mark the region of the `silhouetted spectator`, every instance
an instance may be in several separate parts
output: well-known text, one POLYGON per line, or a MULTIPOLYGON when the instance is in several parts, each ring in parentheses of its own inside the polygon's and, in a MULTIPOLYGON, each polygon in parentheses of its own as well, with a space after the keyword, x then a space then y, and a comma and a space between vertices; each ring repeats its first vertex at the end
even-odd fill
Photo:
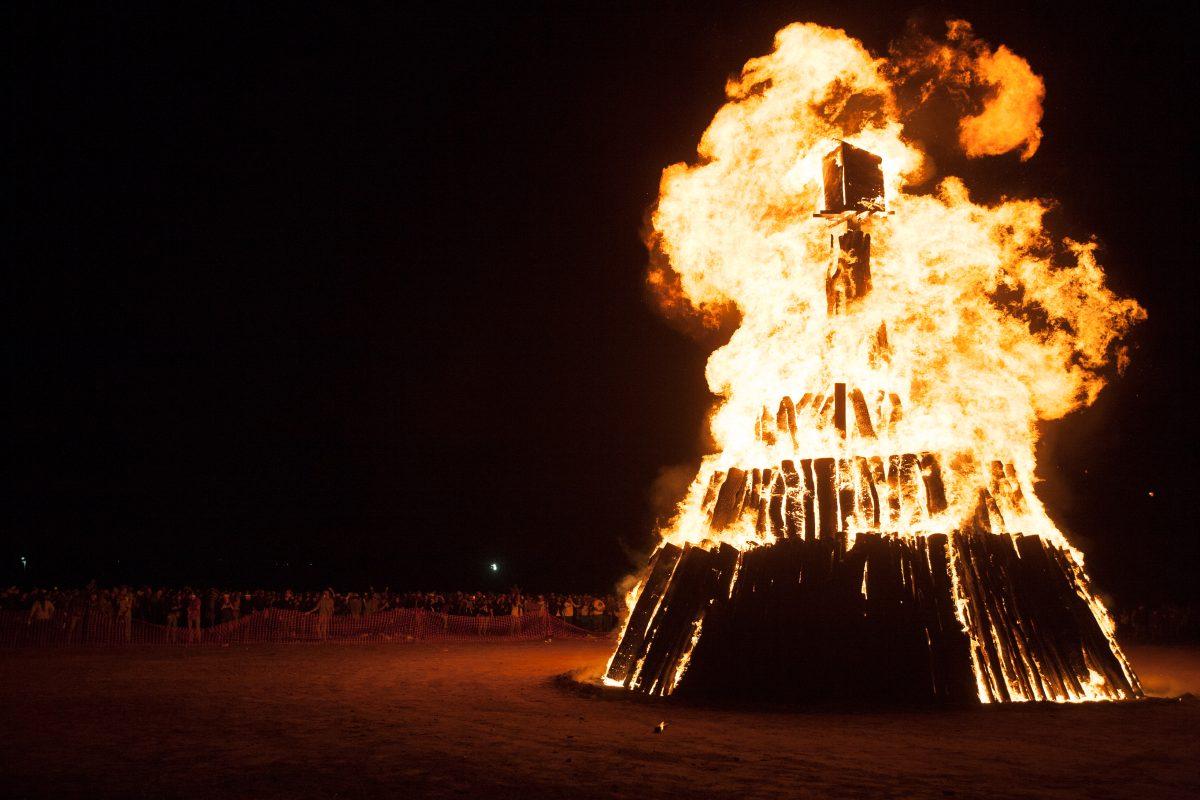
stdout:
POLYGON ((321 595, 315 610, 317 614, 317 635, 319 639, 324 639, 328 638, 330 621, 334 611, 334 602, 332 594, 330 590, 325 590, 321 595))
POLYGON ((187 608, 188 641, 191 643, 198 643, 201 639, 201 610, 202 602, 200 598, 197 594, 193 593, 189 596, 187 608))

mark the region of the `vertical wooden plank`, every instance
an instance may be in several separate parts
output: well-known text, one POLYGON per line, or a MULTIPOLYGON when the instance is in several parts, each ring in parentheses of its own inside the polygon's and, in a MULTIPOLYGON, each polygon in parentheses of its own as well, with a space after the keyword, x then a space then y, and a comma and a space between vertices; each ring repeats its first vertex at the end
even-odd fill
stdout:
POLYGON ((930 582, 933 587, 936 626, 930 635, 936 652, 935 659, 939 665, 947 695, 955 699, 969 699, 977 696, 975 677, 971 664, 972 642, 962 628, 957 617, 950 567, 950 543, 947 534, 931 534, 925 541, 930 573, 930 582))
POLYGON ((780 403, 776 418, 776 425, 780 436, 791 442, 792 449, 797 447, 795 413, 795 408, 792 399, 788 396, 784 396, 780 403))
POLYGON ((925 504, 921 496, 918 460, 916 454, 903 454, 901 458, 900 479, 900 486, 902 498, 903 518, 910 528, 919 525, 925 515, 925 504))
POLYGON ((773 478, 769 503, 769 516, 771 533, 777 538, 782 539, 787 535, 786 523, 784 515, 785 480, 782 471, 773 478))
POLYGON ((785 493, 784 517, 785 519, 786 537, 796 537, 802 534, 804 523, 804 516, 801 480, 793 461, 784 459, 781 464, 781 470, 784 481, 785 493))
POLYGON ((890 526, 899 526, 901 516, 901 482, 900 478, 901 466, 901 456, 891 454, 888 458, 887 480, 888 490, 888 506, 889 512, 888 517, 890 526))
POLYGON ((742 497, 746 482, 747 473, 743 470, 735 467, 730 469, 720 489, 712 512, 711 523, 713 530, 721 530, 729 526, 736 518, 741 508, 742 497))
POLYGON ((978 497, 974 512, 972 516, 972 525, 975 531, 983 533, 992 533, 992 526, 989 511, 989 503, 992 505, 990 496, 985 488, 981 487, 978 490, 978 497))
POLYGON ((720 488, 724 481, 725 476, 725 472, 721 470, 715 470, 710 479, 702 505, 702 507, 707 512, 716 499, 720 488))
POLYGON ((851 393, 851 401, 854 412, 857 433, 864 438, 872 439, 876 438, 876 433, 873 427, 865 397, 860 389, 855 388, 851 393))
POLYGON ((834 388, 834 425, 840 435, 844 438, 847 430, 846 399, 846 383, 835 383, 834 388))
POLYGON ((815 504, 816 493, 814 476, 812 466, 812 459, 802 459, 799 463, 803 486, 804 536, 806 540, 815 540, 817 536, 818 524, 816 517, 815 504))
POLYGON ((812 461, 816 486, 817 512, 819 522, 818 539, 829 539, 833 537, 837 529, 837 496, 835 487, 834 464, 834 458, 819 458, 812 461))
POLYGON ((839 509, 837 521, 837 530, 842 533, 849 529, 848 521, 855 512, 856 502, 854 473, 851 459, 837 459, 836 466, 836 476, 838 492, 838 503, 839 509))
POLYGON ((748 513, 756 513, 758 506, 758 499, 761 493, 762 487, 762 471, 758 468, 754 468, 748 472, 749 478, 747 482, 738 516, 748 513))
POLYGON ((947 505, 944 483, 941 474, 939 461, 934 454, 926 452, 920 455, 920 464, 922 477, 925 485, 929 512, 931 516, 940 513, 946 509, 947 505))
POLYGON ((716 551, 688 545, 671 580, 648 634, 649 646, 645 648, 640 671, 633 678, 635 687, 648 694, 667 695, 673 688, 673 680, 679 660, 692 640, 695 621, 700 619, 714 595, 719 576, 716 566, 716 551))
POLYGON ((628 679, 636 655, 642 648, 646 631, 670 577, 682 554, 682 550, 673 544, 663 544, 651 559, 648 576, 630 614, 629 620, 607 673, 607 678, 624 683, 628 679))
POLYGON ((855 460, 859 481, 859 505, 864 520, 869 522, 875 531, 880 529, 881 520, 879 498, 872 473, 872 466, 866 457, 856 456, 855 460))

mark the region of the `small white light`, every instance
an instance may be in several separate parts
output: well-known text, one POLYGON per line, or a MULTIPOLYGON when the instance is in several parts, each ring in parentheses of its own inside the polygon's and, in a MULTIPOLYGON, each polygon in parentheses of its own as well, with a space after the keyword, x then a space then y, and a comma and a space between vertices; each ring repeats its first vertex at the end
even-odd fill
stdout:
POLYGON ((494 562, 490 564, 490 569, 494 572, 498 572, 499 567, 497 563, 494 562))

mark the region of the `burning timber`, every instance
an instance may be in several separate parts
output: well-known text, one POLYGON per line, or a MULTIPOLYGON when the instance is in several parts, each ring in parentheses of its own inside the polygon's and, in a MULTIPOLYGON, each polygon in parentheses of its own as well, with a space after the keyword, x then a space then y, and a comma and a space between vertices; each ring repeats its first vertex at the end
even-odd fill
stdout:
POLYGON ((713 548, 665 545, 655 554, 652 569, 607 673, 608 681, 648 695, 724 695, 799 702, 818 700, 891 701, 1058 701, 1137 696, 1141 691, 1122 659, 1114 652, 1079 585, 1079 570, 1067 552, 1031 536, 959 531, 914 538, 860 533, 849 547, 845 537, 787 538, 742 552, 727 544, 713 548), (979 637, 969 636, 958 617, 960 603, 979 637))
MULTIPOLYGON (((1039 519, 1026 490, 1029 478, 1015 462, 979 460, 975 453, 901 448, 906 402, 901 392, 839 381, 765 403, 752 421, 756 463, 710 467, 684 504, 705 522, 706 535, 660 545, 650 563, 605 676, 606 682, 646 695, 735 696, 793 702, 840 700, 922 702, 1074 701, 1137 698, 1142 690, 1114 640, 1110 621, 1087 581, 1079 555, 1059 539, 1021 529, 1024 522, 1039 519)), ((886 215, 881 158, 842 141, 821 160, 824 209, 817 215, 827 226, 831 255, 825 277, 825 309, 832 325, 857 312, 872 292, 872 221, 886 215)), ((895 356, 883 321, 860 349, 871 370, 885 368, 895 356)))

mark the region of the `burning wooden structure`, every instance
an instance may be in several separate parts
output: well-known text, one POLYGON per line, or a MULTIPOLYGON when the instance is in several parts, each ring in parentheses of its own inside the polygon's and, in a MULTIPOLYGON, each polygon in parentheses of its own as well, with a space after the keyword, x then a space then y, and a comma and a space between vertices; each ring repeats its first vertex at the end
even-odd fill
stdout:
POLYGON ((850 546, 844 536, 809 539, 795 537, 743 551, 726 544, 714 547, 664 545, 658 551, 606 676, 609 681, 648 695, 685 694, 734 696, 790 702, 851 701, 1056 701, 1138 696, 1138 683, 1101 628, 1079 582, 1082 576, 1068 553, 1033 536, 958 531, 913 538, 861 533, 850 546), (961 603, 970 622, 966 631, 957 613, 961 603))
MULTIPOLYGON (((1021 529, 1022 522, 1035 518, 1026 490, 1030 476, 1006 461, 982 462, 970 452, 888 451, 885 444, 903 441, 905 402, 900 393, 836 382, 765 405, 754 422, 754 451, 771 457, 768 463, 715 466, 686 501, 710 532, 700 541, 662 544, 653 556, 606 674, 606 681, 646 695, 719 695, 793 701, 1069 701, 1134 698, 1141 694, 1136 678, 1116 645, 1107 615, 1090 588, 1077 554, 1064 543, 1021 529)), ((818 216, 829 226, 830 264, 825 277, 826 310, 831 321, 851 313, 872 293, 872 222, 885 214, 881 158, 843 142, 822 159, 824 208, 818 216)), ((872 367, 886 366, 893 356, 885 321, 861 350, 872 367)))

